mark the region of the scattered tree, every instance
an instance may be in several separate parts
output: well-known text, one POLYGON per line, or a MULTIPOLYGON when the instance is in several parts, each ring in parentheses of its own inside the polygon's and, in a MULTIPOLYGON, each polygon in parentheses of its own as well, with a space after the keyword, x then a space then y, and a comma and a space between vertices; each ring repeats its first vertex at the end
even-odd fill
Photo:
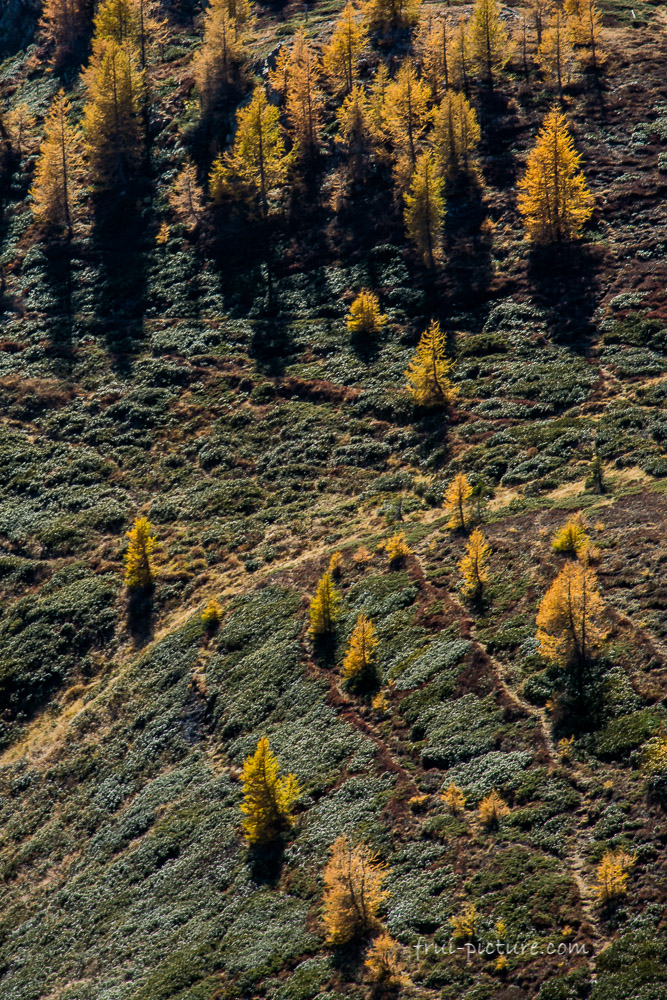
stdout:
POLYGON ((352 90, 357 74, 357 63, 368 42, 367 31, 353 4, 348 0, 334 27, 332 37, 323 52, 323 70, 337 91, 347 94, 352 90))
POLYGON ((453 530, 466 529, 470 506, 469 502, 473 489, 465 473, 457 473, 444 494, 444 510, 451 515, 447 526, 453 530))
POLYGON ((630 871, 635 862, 635 858, 627 852, 622 850, 605 852, 596 870, 596 887, 599 901, 602 905, 607 906, 626 893, 626 885, 630 871))
POLYGON ((406 983, 406 978, 402 961, 400 946, 385 929, 376 937, 370 947, 365 960, 365 965, 371 982, 380 985, 394 988, 406 983))
POLYGON ((658 735, 647 742, 642 751, 642 770, 648 781, 649 791, 657 795, 660 800, 667 801, 667 735, 658 735))
POLYGON ((578 556, 590 546, 590 539, 586 531, 586 522, 580 513, 568 519, 558 531, 552 540, 552 549, 556 552, 569 555, 578 556))
POLYGON ((422 72, 422 77, 429 86, 432 100, 438 103, 444 96, 450 83, 449 60, 448 56, 449 36, 446 18, 430 19, 422 23, 416 43, 416 48, 422 72))
POLYGON ((45 133, 36 166, 33 184, 30 193, 33 200, 33 212, 37 221, 51 228, 64 228, 71 236, 73 210, 79 191, 79 181, 81 158, 81 137, 70 123, 70 103, 61 89, 53 100, 45 122, 45 133))
POLYGON ((388 84, 383 107, 384 122, 393 143, 397 159, 397 180, 399 187, 404 186, 405 178, 410 176, 416 164, 420 140, 430 119, 428 108, 429 100, 429 90, 427 85, 418 79, 413 63, 407 58, 402 64, 394 81, 388 84))
POLYGON ((528 159, 526 172, 519 184, 518 203, 530 240, 536 243, 555 243, 577 239, 593 211, 594 201, 580 169, 581 156, 577 154, 564 117, 555 107, 547 116, 528 159))
POLYGON ((319 580, 316 593, 311 602, 309 611, 310 619, 309 635, 314 638, 329 636, 333 633, 334 627, 340 613, 340 606, 341 598, 333 583, 331 572, 327 571, 319 580))
POLYGON ((441 256, 441 242, 443 221, 445 212, 444 180, 437 167, 434 155, 431 151, 425 151, 418 158, 409 188, 404 195, 405 208, 404 217, 408 235, 428 268, 433 268, 436 262, 441 256))
POLYGON ((285 146, 278 108, 270 104, 263 86, 257 86, 253 94, 250 104, 238 111, 236 132, 232 149, 223 156, 218 156, 213 164, 209 180, 209 191, 214 202, 220 203, 227 197, 241 200, 252 207, 258 204, 264 218, 268 217, 270 192, 285 182, 289 160, 285 153, 285 146))
POLYGON ((394 568, 400 566, 411 553, 411 550, 408 545, 404 532, 398 532, 389 538, 385 544, 385 552, 387 556, 390 567, 394 568))
POLYGON ((378 677, 376 663, 376 649, 379 642, 372 621, 362 612, 358 617, 348 644, 342 667, 343 677, 355 690, 364 690, 377 685, 378 677))
POLYGON ((452 935, 455 941, 471 941, 475 939, 477 935, 479 916, 476 906, 473 904, 468 904, 461 913, 450 918, 449 922, 452 929, 452 935))
POLYGON ((452 782, 442 793, 442 800, 453 815, 460 815, 464 810, 466 803, 466 798, 461 788, 452 782))
POLYGON ((176 178, 169 194, 169 202, 174 213, 179 222, 191 231, 197 227, 201 220, 203 212, 203 192, 197 180, 197 169, 193 162, 188 158, 176 178))
POLYGON ((563 99, 563 87, 569 83, 574 61, 574 53, 568 21, 560 7, 556 6, 549 19, 536 55, 536 61, 547 83, 552 86, 556 85, 561 103, 563 99))
POLYGON ((482 77, 489 85, 493 86, 494 74, 505 66, 510 56, 510 36, 500 16, 502 8, 499 0, 475 0, 469 26, 470 51, 473 63, 482 77))
POLYGON ((336 551, 331 555, 328 568, 328 572, 332 578, 337 579, 341 576, 343 561, 343 557, 341 552, 336 551))
POLYGON ((448 181, 453 182, 462 174, 471 174, 475 169, 475 153, 481 137, 481 133, 476 114, 463 93, 448 91, 434 114, 432 139, 435 157, 441 171, 448 181))
POLYGON ((378 297, 375 293, 362 289, 352 303, 346 322, 348 331, 354 335, 374 336, 380 333, 386 322, 387 317, 381 313, 378 297))
POLYGON ((364 177, 368 171, 369 160, 373 157, 382 155, 384 137, 375 112, 372 105, 361 86, 355 84, 337 112, 337 119, 340 130, 338 141, 347 148, 349 171, 353 178, 364 177))
POLYGON ((212 0, 205 13, 203 41, 193 63, 194 74, 199 93, 201 112, 204 117, 215 115, 233 87, 239 83, 246 58, 246 53, 234 19, 230 16, 226 0, 212 0))
POLYGON ((405 374, 407 379, 408 389, 414 402, 421 406, 434 407, 448 405, 456 394, 449 377, 455 363, 445 357, 445 338, 439 323, 433 320, 421 336, 415 353, 405 374))
POLYGON ((222 618, 222 609, 217 599, 212 598, 205 607, 201 617, 203 623, 206 628, 211 631, 215 630, 218 626, 222 618))
POLYGON ((294 823, 293 810, 299 795, 298 783, 294 774, 281 775, 278 760, 270 749, 269 740, 263 736, 258 742, 256 751, 245 760, 242 775, 244 797, 241 807, 245 817, 243 821, 244 832, 249 843, 255 845, 270 843, 283 831, 290 828, 294 823))
POLYGON ((470 76, 472 71, 472 58, 470 40, 466 22, 461 18, 452 33, 448 49, 448 68, 451 80, 450 85, 468 93, 470 76))
POLYGON ((412 26, 418 22, 421 0, 368 0, 365 9, 365 17, 368 28, 379 33, 384 36, 389 36, 392 32, 403 30, 412 26))
POLYGON ((570 21, 570 30, 572 39, 575 45, 584 50, 584 64, 590 65, 595 72, 605 62, 605 56, 602 50, 601 34, 602 30, 602 16, 595 0, 565 0, 564 10, 570 21))
POLYGON ((542 40, 542 34, 546 19, 552 8, 553 4, 553 0, 527 0, 527 8, 531 11, 537 38, 537 45, 539 46, 542 40))
POLYGON ((300 157, 307 159, 311 157, 318 151, 322 123, 321 116, 324 97, 321 88, 321 68, 319 60, 313 48, 308 41, 303 29, 296 34, 291 50, 286 95, 286 112, 289 123, 289 130, 300 157))
POLYGON ((158 538, 152 532, 152 526, 145 517, 135 519, 133 528, 125 534, 129 540, 128 548, 125 554, 125 585, 131 589, 146 589, 153 584, 153 573, 151 563, 151 557, 158 538))
POLYGON ((491 552, 490 548, 481 529, 475 528, 470 536, 465 555, 457 566, 463 578, 463 589, 466 596, 475 599, 480 597, 489 578, 488 564, 491 552))
POLYGON ((510 814, 510 809, 505 801, 495 789, 492 792, 481 800, 479 807, 479 817, 482 825, 488 829, 496 829, 503 818, 510 814))
POLYGON ((24 152, 33 149, 35 141, 34 133, 36 122, 36 118, 26 103, 20 103, 7 113, 6 126, 19 159, 22 160, 24 152))
POLYGON ((354 844, 344 833, 332 844, 330 857, 324 872, 324 896, 323 919, 328 945, 344 945, 379 926, 377 915, 388 894, 383 885, 387 877, 387 866, 363 844, 354 844))

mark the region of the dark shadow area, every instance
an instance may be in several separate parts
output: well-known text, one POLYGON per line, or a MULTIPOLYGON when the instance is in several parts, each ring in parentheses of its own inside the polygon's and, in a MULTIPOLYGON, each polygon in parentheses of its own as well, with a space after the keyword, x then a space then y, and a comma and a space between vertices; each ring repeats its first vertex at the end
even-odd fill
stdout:
POLYGON ((254 845, 248 848, 248 860, 252 881, 259 885, 276 886, 281 876, 285 845, 281 838, 269 844, 263 845, 254 845))
POLYGON ((563 244, 552 247, 534 248, 529 257, 528 277, 533 287, 533 302, 546 312, 551 336, 555 342, 568 345, 584 353, 589 349, 595 330, 592 318, 598 303, 598 291, 597 272, 600 252, 597 248, 578 244, 563 244))
POLYGON ((279 317, 269 319, 258 319, 253 322, 253 330, 249 352, 256 362, 259 371, 273 377, 281 375, 284 371, 286 362, 289 358, 293 350, 293 345, 288 321, 279 317))
POLYGON ((493 275, 492 258, 492 236, 482 228, 487 215, 483 199, 483 190, 480 184, 474 180, 470 182, 463 180, 448 195, 445 225, 445 263, 444 270, 446 286, 453 303, 459 309, 474 310, 488 298, 493 275))
POLYGON ((152 640, 154 632, 154 590, 152 587, 147 589, 138 589, 130 592, 127 602, 127 627, 136 648, 142 648, 152 640))
POLYGON ((50 293, 54 301, 50 326, 51 354, 60 359, 69 374, 73 365, 74 311, 72 300, 73 285, 72 280, 72 262, 74 255, 72 243, 68 240, 64 239, 45 244, 44 251, 47 260, 46 279, 50 293))

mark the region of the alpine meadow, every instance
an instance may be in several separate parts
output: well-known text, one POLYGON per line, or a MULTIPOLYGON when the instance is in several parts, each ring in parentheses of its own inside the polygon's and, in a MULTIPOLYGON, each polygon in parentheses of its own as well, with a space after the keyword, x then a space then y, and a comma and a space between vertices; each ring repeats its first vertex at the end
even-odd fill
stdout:
POLYGON ((667 0, 0 0, 0 1000, 667 1000, 667 0))

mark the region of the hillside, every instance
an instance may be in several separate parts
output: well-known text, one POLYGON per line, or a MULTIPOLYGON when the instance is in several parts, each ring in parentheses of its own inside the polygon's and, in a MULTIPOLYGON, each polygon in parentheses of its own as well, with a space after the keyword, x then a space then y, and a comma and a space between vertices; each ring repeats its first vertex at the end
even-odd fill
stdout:
MULTIPOLYGON (((234 49, 223 86, 205 91, 221 44, 198 0, 154 0, 145 67, 126 39, 117 49, 141 97, 129 96, 125 145, 98 126, 111 77, 94 79, 103 4, 78 4, 76 44, 63 55, 35 5, 10 1, 0 15, 0 704, 0 1000, 371 1000, 396 996, 429 1000, 663 1000, 667 997, 667 415, 667 8, 658 0, 600 0, 599 66, 581 65, 583 44, 574 49, 562 93, 539 62, 535 1, 499 11, 513 41, 486 82, 472 64, 465 90, 481 134, 467 173, 442 183, 444 206, 431 261, 412 235, 405 214, 419 165, 437 154, 435 98, 426 97, 408 174, 391 95, 372 143, 360 153, 340 139, 342 94, 324 75, 317 90, 317 130, 309 156, 277 83, 282 57, 302 29, 318 59, 339 23, 343 2, 284 3, 234 5, 234 49), (530 241, 520 188, 538 133, 553 107, 564 114, 592 201, 575 239, 530 241), (342 833, 384 863, 386 897, 361 932, 340 943, 327 934, 325 868, 342 833), (266 843, 249 844, 243 830, 244 765, 263 737, 300 788, 290 817, 266 843), (245 112, 265 82, 278 136, 274 181, 259 193, 233 157, 245 112), (591 583, 587 643, 570 647, 549 654, 546 593, 568 574, 591 583), (66 219, 57 185, 45 188, 51 219, 39 215, 46 126, 62 87, 72 130, 71 219, 66 219), (405 374, 430 323, 439 322, 451 368, 446 399, 429 406, 409 393, 405 374), (155 534, 151 586, 126 586, 127 533, 144 516, 155 534), (360 615, 369 618, 378 640, 367 684, 346 681, 343 662, 360 615), (312 637, 310 604, 328 567, 341 602, 331 631, 312 637), (477 592, 465 592, 460 565, 477 526, 491 549, 477 592), (350 333, 349 310, 362 288, 374 291, 384 319, 374 332, 350 333), (366 963, 386 931, 400 970, 382 978, 366 963), (470 489, 461 526, 446 496, 463 474, 470 489), (571 519, 586 543, 557 552, 552 540, 571 519), (388 540, 403 533, 406 547, 392 560, 388 540), (497 818, 484 805, 495 791, 503 800, 497 818), (621 864, 607 890, 600 870, 621 864), (454 784, 464 804, 442 797, 454 784)), ((370 31, 354 69, 360 90, 370 96, 385 63, 390 87, 410 59, 425 89, 424 25, 444 23, 451 39, 481 5, 423 1, 419 22, 370 31)), ((545 33, 561 13, 544 3, 545 33)))

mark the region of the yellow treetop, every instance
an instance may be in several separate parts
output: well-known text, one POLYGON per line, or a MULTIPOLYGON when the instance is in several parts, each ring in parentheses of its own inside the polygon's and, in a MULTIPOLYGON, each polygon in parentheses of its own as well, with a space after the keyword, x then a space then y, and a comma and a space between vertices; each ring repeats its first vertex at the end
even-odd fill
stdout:
POLYGON ((412 26, 418 22, 421 0, 368 0, 365 9, 365 18, 369 29, 386 36, 397 30, 401 30, 412 26))
POLYGON ((295 36, 290 52, 289 70, 287 76, 286 102, 285 106, 291 135, 300 156, 305 158, 314 154, 318 150, 322 123, 322 108, 324 97, 321 87, 322 72, 319 58, 306 37, 305 30, 301 29, 295 36))
POLYGON ((635 862, 635 858, 626 851, 619 850, 606 852, 596 870, 596 886, 599 902, 605 906, 626 893, 626 885, 630 871, 635 862))
POLYGON ((369 157, 382 155, 384 137, 380 122, 380 118, 360 84, 355 84, 337 112, 337 121, 340 129, 338 141, 346 147, 350 172, 355 176, 362 177, 367 169, 369 157))
POLYGON ((557 87, 559 96, 562 102, 563 94, 563 87, 570 82, 574 59, 574 51, 572 43, 572 35, 569 20, 557 5, 549 18, 536 54, 536 61, 546 81, 549 85, 557 87))
POLYGON ((464 19, 460 19, 453 31, 448 42, 448 70, 451 86, 462 89, 467 95, 470 77, 473 69, 472 62, 471 47, 468 27, 464 19))
POLYGON ((463 812, 466 802, 465 796, 461 788, 452 782, 442 793, 442 799, 452 814, 457 815, 463 812))
POLYGON ((481 529, 477 528, 471 533, 463 559, 458 563, 458 568, 463 578, 463 588, 466 595, 470 597, 479 597, 489 579, 488 563, 490 558, 491 550, 481 529))
POLYGON ((340 613, 340 606, 341 598, 333 583, 331 572, 326 572, 319 580, 316 593, 311 602, 309 611, 310 619, 309 635, 314 638, 329 635, 333 632, 334 627, 340 613))
POLYGON ((395 80, 388 84, 383 107, 384 122, 393 142, 397 155, 406 157, 412 170, 416 165, 419 143, 430 119, 428 107, 429 101, 429 90, 427 85, 418 78, 414 65, 410 59, 406 59, 401 65, 395 80))
POLYGON ((452 929, 452 935, 455 941, 470 941, 476 937, 479 920, 479 915, 475 904, 468 904, 461 913, 450 918, 449 922, 452 929))
POLYGON ((581 684, 581 671, 586 665, 590 656, 598 647, 603 635, 601 624, 604 606, 598 590, 596 574, 589 566, 578 562, 568 562, 562 569, 541 601, 537 616, 537 637, 543 655, 564 667, 571 666, 578 668, 581 684))
POLYGON ((344 834, 336 839, 330 850, 330 857, 324 872, 324 893, 323 920, 328 944, 341 945, 361 936, 378 925, 377 913, 389 894, 383 887, 387 877, 387 866, 363 844, 355 844, 344 834))
POLYGON ((242 199, 251 206, 258 203, 264 218, 269 214, 269 193, 285 181, 288 165, 279 109, 269 103, 264 86, 259 85, 254 91, 250 104, 237 112, 237 126, 233 146, 224 156, 218 156, 213 164, 209 179, 210 195, 215 202, 221 202, 225 197, 242 199))
POLYGON ((401 957, 401 947, 385 929, 372 942, 365 960, 365 966, 371 982, 382 986, 394 988, 408 983, 401 957))
POLYGON ((501 820, 510 813, 510 809, 505 801, 495 789, 491 793, 481 800, 479 807, 479 817, 482 825, 489 829, 497 828, 501 820))
POLYGON ((352 334, 372 336, 379 333, 385 324, 387 317, 381 313, 378 297, 375 293, 362 289, 352 303, 346 322, 347 328, 352 334))
POLYGON ((457 473, 444 494, 444 510, 451 515, 447 526, 451 529, 465 529, 467 524, 467 518, 469 514, 469 503, 473 490, 465 473, 457 473))
POLYGON ((179 172, 169 193, 168 200, 177 219, 190 231, 194 230, 201 220, 203 212, 203 191, 197 180, 197 170, 195 165, 188 157, 184 165, 179 172))
POLYGON ((379 642, 372 621, 362 612, 358 617, 348 644, 342 667, 343 678, 357 687, 368 687, 377 681, 376 658, 376 649, 379 642))
POLYGON ((206 11, 204 22, 204 31, 202 44, 193 61, 194 76, 198 89, 202 114, 206 116, 216 112, 230 86, 237 82, 247 55, 236 22, 231 15, 227 4, 219 2, 210 4, 206 11))
POLYGON ((430 17, 422 22, 415 44, 421 67, 422 77, 429 86, 432 100, 439 102, 446 92, 450 81, 448 50, 450 43, 451 30, 445 18, 438 18, 434 19, 430 17))
POLYGON ((590 544, 590 539, 586 531, 586 525, 582 514, 577 514, 569 519, 558 531, 552 540, 552 548, 555 552, 572 555, 579 555, 587 550, 590 544))
POLYGON ((271 751, 268 738, 262 737, 258 742, 255 753, 249 756, 244 762, 242 779, 244 796, 240 811, 244 812, 243 828, 249 844, 262 844, 271 842, 284 830, 289 828, 293 823, 293 809, 299 795, 298 783, 293 773, 281 776, 278 759, 271 751))
POLYGON ((222 616, 222 609, 219 602, 216 598, 212 598, 208 602, 202 613, 201 618, 204 625, 211 630, 215 629, 220 623, 222 616))
POLYGON ((432 321, 426 331, 422 334, 416 351, 405 374, 407 378, 408 390, 416 404, 431 407, 446 405, 454 398, 455 390, 450 381, 449 376, 455 363, 445 357, 445 338, 438 321, 432 321))
POLYGON ((385 552, 387 556, 390 567, 395 567, 400 565, 411 552, 405 536, 405 532, 397 532, 386 541, 385 546, 385 552))
POLYGON ((528 157, 526 173, 520 182, 518 203, 530 240, 539 243, 550 243, 572 240, 578 237, 593 211, 594 201, 580 169, 581 156, 577 154, 564 116, 555 107, 546 117, 535 146, 528 157))
POLYGON ((133 589, 147 588, 153 583, 153 576, 150 558, 158 539, 152 532, 152 526, 145 517, 135 519, 133 528, 125 534, 129 541, 128 548, 125 554, 125 582, 128 588, 133 589))
POLYGON ((583 63, 589 65, 595 70, 605 63, 606 56, 602 49, 602 16, 595 0, 565 0, 564 11, 569 20, 571 37, 575 45, 583 51, 583 63))
POLYGON ((6 118, 6 125, 20 160, 23 156, 24 151, 33 149, 35 144, 35 134, 36 117, 26 103, 22 102, 11 109, 6 118))
POLYGON ((408 234, 427 267, 432 268, 441 256, 441 242, 443 222, 445 212, 444 179, 437 166, 435 158, 431 151, 425 151, 418 158, 409 188, 404 195, 405 208, 403 213, 408 234))
POLYGON ((352 3, 348 1, 335 24, 333 34, 323 52, 323 70, 337 91, 347 94, 352 90, 357 74, 357 63, 368 42, 367 30, 352 3))
POLYGON ((49 226, 66 228, 71 234, 72 228, 72 211, 78 195, 81 160, 81 136, 70 124, 70 103, 61 89, 53 101, 45 122, 45 133, 36 166, 33 184, 30 193, 33 200, 33 213, 38 221, 49 226))
POLYGON ((475 154, 481 137, 481 133, 476 114, 464 94, 460 92, 447 91, 434 115, 432 139, 435 157, 442 172, 448 181, 454 181, 459 175, 471 173, 475 168, 475 154))
POLYGON ((500 16, 502 8, 499 0, 475 0, 469 26, 470 51, 475 66, 483 79, 492 85, 494 74, 505 66, 511 54, 510 39, 509 33, 500 16))

